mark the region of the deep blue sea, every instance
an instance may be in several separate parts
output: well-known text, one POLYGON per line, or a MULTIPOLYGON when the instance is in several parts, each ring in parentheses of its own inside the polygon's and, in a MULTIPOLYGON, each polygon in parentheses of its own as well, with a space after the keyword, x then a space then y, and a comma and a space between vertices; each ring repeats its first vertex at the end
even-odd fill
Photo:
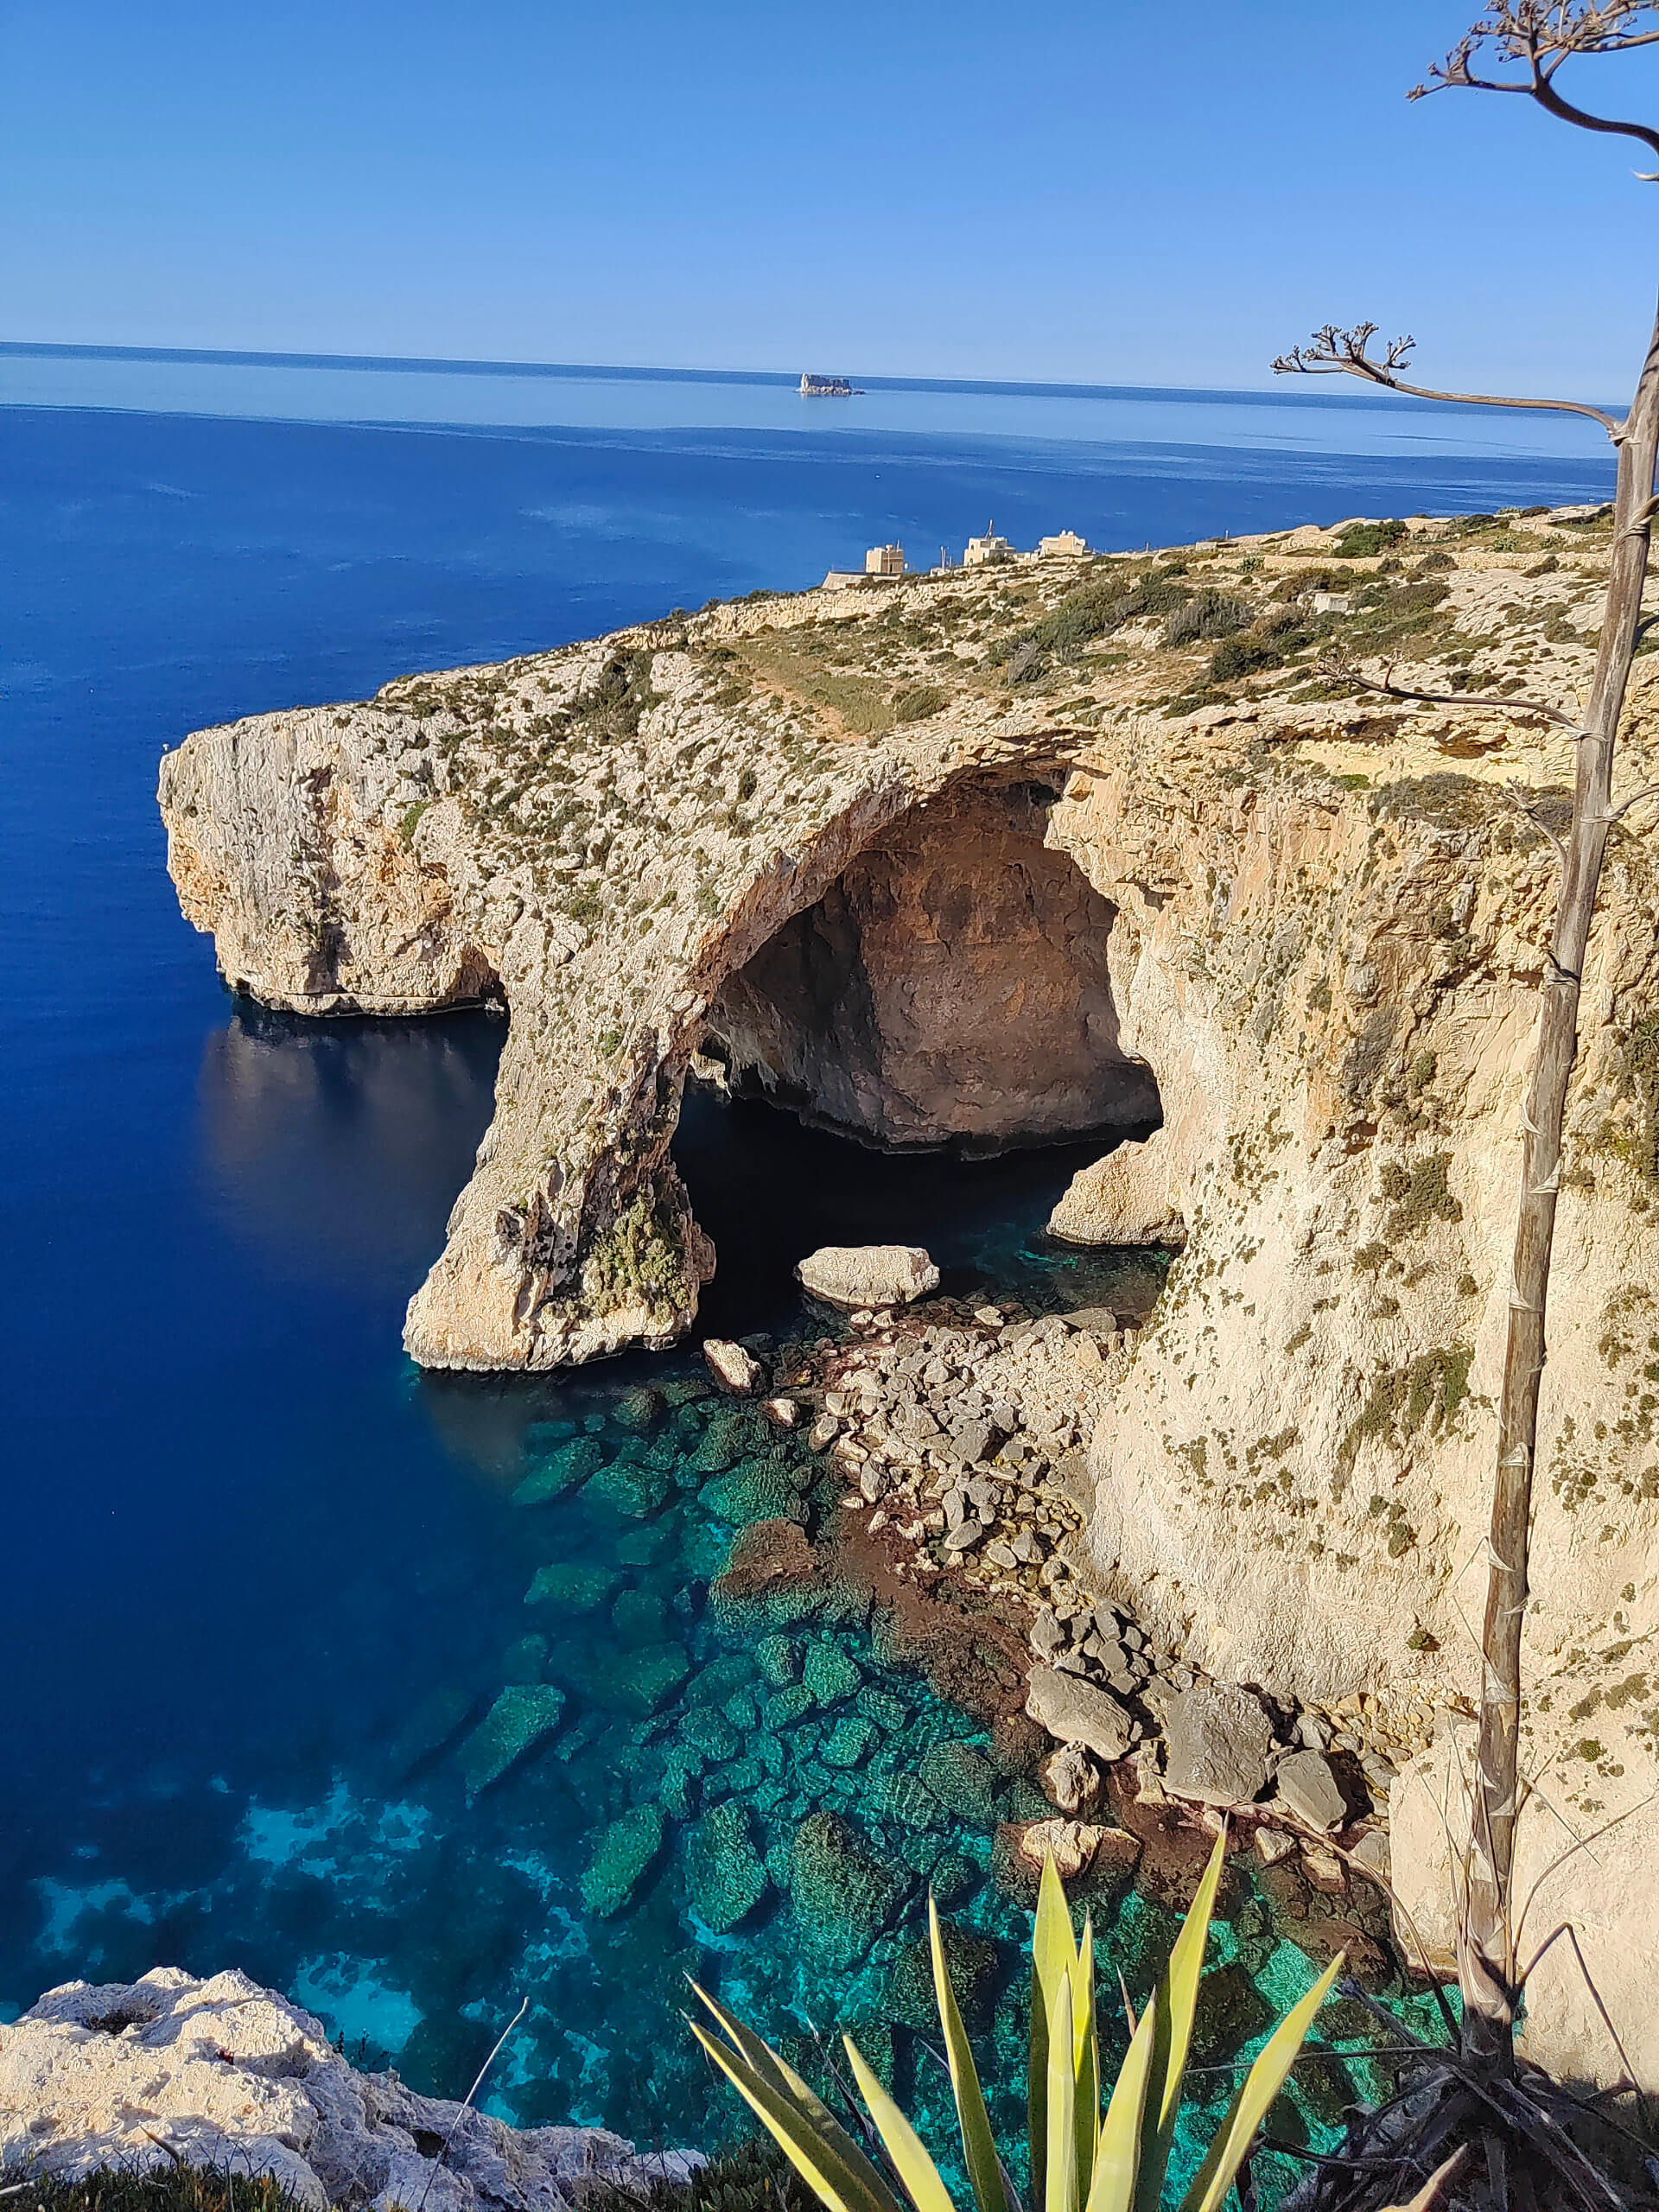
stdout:
MULTIPOLYGON (((580 1429, 621 1453, 618 1395, 642 1377, 695 1378, 695 1360, 637 1361, 543 1382, 423 1379, 401 1356, 398 1327, 488 1117, 499 1029, 487 1017, 305 1026, 232 1001, 173 900, 153 796, 157 756, 192 728, 290 703, 365 696, 397 673, 504 658, 757 586, 797 588, 893 538, 928 562, 990 519, 1018 543, 1068 525, 1112 549, 1345 517, 1605 498, 1611 467, 1588 429, 1300 392, 1251 396, 882 385, 853 402, 802 403, 782 379, 156 359, 0 347, 0 983, 7 1635, 0 1726, 0 2018, 59 1980, 238 1965, 311 2005, 352 2047, 454 2094, 522 1994, 532 2006, 491 2092, 505 2116, 602 2120, 656 2142, 706 2138, 709 2091, 678 2018, 685 1971, 720 1985, 770 2032, 882 2010, 929 1872, 999 1950, 995 2047, 1010 2052, 1020 1918, 988 1883, 986 1821, 918 1830, 887 1816, 887 1784, 931 1743, 983 1740, 854 1624, 785 1623, 794 1664, 830 1646, 842 1689, 803 1712, 702 1601, 732 1531, 690 1465, 709 1409, 693 1396, 652 1432, 655 1489, 526 1510, 512 1491, 580 1429), (734 1931, 710 1929, 686 1853, 695 1818, 723 1802, 743 1807, 754 1852, 780 1873, 807 1812, 839 1808, 911 1891, 895 1930, 841 1967, 812 1960, 776 1886, 734 1931), (508 1681, 558 1683, 568 1713, 548 1747, 468 1804, 464 1732, 508 1681), (662 1843, 626 1906, 609 1917, 584 1903, 581 1880, 612 1824, 645 1801, 667 1808, 662 1843), (526 1606, 536 1569, 554 1559, 593 1569, 583 1605, 526 1606), (654 1651, 668 1693, 614 1694, 614 1654, 654 1651)), ((721 1255, 707 1319, 729 1331, 789 1323, 791 1261, 817 1241, 922 1237, 957 1274, 1054 1305, 1081 1303, 1082 1264, 1044 1251, 1039 1227, 1076 1155, 970 1165, 880 1162, 768 1112, 696 1102, 680 1141, 687 1179, 721 1255)), ((1301 1955, 1245 1911, 1222 1939, 1274 1996, 1306 1985, 1301 1955)), ((1116 1932, 1131 1965, 1166 1924, 1132 1900, 1116 1932)))

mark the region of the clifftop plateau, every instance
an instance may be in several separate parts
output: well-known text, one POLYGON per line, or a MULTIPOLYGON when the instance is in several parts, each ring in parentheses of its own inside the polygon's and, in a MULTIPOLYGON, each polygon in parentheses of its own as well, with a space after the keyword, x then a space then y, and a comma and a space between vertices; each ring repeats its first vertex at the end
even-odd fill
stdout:
MULTIPOLYGON (((1097 1379, 1083 1567, 1216 1675, 1307 1698, 1465 1699, 1471 1686, 1522 1083, 1555 882, 1549 826, 1568 803, 1572 738, 1534 716, 1386 700, 1319 673, 1332 653, 1418 689, 1573 703, 1589 671, 1609 539, 1605 515, 1569 511, 1291 532, 1145 556, 1039 561, 710 607, 501 666, 398 679, 367 702, 262 716, 194 735, 162 762, 160 794, 179 897, 237 989, 307 1014, 410 1013, 499 997, 512 1015, 493 1124, 406 1326, 410 1352, 429 1366, 548 1368, 682 1332, 715 1262, 669 1154, 684 1082, 696 1057, 807 1116, 880 1145, 992 1147, 1164 1126, 1065 1211, 1073 1235, 1138 1214, 1185 1233, 1160 1306, 1097 1379)), ((1529 1656, 1533 1764, 1547 1786, 1522 1855, 1534 1868, 1650 1790, 1659 1703, 1659 998, 1650 849, 1629 826, 1614 831, 1594 947, 1552 1288, 1529 1656)), ((1656 1828, 1649 1806, 1554 1877, 1541 1935, 1571 1910, 1611 2003, 1631 1996, 1656 1828)), ((1599 2024, 1551 1956, 1534 1994, 1566 2070, 1605 2074, 1599 2024)), ((1644 658, 1632 690, 1620 777, 1630 791, 1655 779, 1656 695, 1644 658)), ((1625 2028, 1638 2071, 1659 2079, 1659 2024, 1625 2028)))

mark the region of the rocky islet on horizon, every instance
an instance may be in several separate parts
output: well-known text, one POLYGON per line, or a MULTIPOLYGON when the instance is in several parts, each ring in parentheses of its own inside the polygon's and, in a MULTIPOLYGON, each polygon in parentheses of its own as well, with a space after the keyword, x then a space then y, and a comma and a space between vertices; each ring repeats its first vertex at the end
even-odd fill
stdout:
MULTIPOLYGON (((888 1510, 890 1529, 938 1512, 975 1573, 1063 1523, 1091 1603, 1224 1689, 1244 1685, 1298 1713, 1357 1714, 1404 1753, 1468 1697, 1521 1083, 1554 885, 1546 822, 1571 783, 1570 738, 1533 720, 1378 699, 1319 673, 1325 652, 1389 660, 1403 684, 1568 702, 1588 671, 1607 547, 1605 517, 1584 510, 1290 532, 1094 562, 1026 560, 849 594, 762 596, 493 668, 398 680, 365 705, 295 711, 198 734, 162 765, 174 880, 232 982, 270 1003, 317 1013, 419 1011, 499 995, 512 1014, 493 1126, 409 1322, 409 1349, 429 1365, 544 1368, 679 1333, 715 1262, 669 1154, 683 1082, 699 1071, 878 1143, 995 1147, 1157 1122, 1160 1135, 1079 1179, 1056 1225, 1090 1236, 1137 1217, 1184 1244, 1147 1325, 1071 1369, 1076 1464, 1065 1483, 1039 1477, 1026 1527, 982 1522, 984 1474, 888 1510)), ((1630 1977, 1652 1918, 1656 1686, 1654 1283, 1655 959, 1649 859, 1630 836, 1610 853, 1560 1215, 1542 1431, 1526 1761, 1542 1785, 1521 1844, 1523 1887, 1577 1832, 1626 1817, 1550 1877, 1548 1910, 1574 1920, 1639 2074, 1659 2080, 1656 2026, 1630 1977)), ((1395 1854, 1421 1878, 1419 1919, 1432 1929, 1462 1744, 1452 1717, 1394 1784, 1395 1854)), ((1533 1986, 1528 2034, 1559 2071, 1601 2079, 1617 2066, 1568 1960, 1549 1959, 1533 1986)), ((1624 746, 1631 785, 1651 777, 1654 696, 1638 662, 1624 746)))

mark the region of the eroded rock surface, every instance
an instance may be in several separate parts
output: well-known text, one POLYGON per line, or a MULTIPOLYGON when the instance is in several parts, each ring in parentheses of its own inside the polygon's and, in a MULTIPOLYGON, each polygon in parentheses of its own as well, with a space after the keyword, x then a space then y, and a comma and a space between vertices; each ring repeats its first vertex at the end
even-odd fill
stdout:
POLYGON ((0 2026, 0 2172, 74 2180, 105 2167, 166 2172, 175 2162, 272 2177, 318 2210, 393 2212, 423 2202, 434 2212, 574 2212, 587 2181, 601 2176, 643 2197, 657 2178, 702 2163, 698 2153, 635 2154, 632 2145, 601 2130, 557 2126, 520 2131, 454 2101, 416 2095, 391 2074, 360 2074, 332 2047, 319 2020, 233 1970, 201 1981, 176 1968, 156 1968, 131 1985, 72 1983, 48 1993, 15 2024, 0 2026))

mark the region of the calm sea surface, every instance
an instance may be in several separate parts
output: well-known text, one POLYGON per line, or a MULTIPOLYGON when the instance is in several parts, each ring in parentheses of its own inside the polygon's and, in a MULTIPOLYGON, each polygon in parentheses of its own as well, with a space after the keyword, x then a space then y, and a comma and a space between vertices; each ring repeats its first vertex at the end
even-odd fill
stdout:
MULTIPOLYGON (((1018 543, 1067 525, 1111 548, 1338 518, 1606 497, 1610 464, 1585 429, 1338 398, 880 385, 853 402, 803 404, 783 380, 99 357, 0 347, 0 981, 8 1077, 0 1095, 5 1366, 6 1694, 0 1700, 0 2018, 57 1980, 235 1965, 295 1992, 353 2046, 454 2094, 523 1993, 533 2006, 493 2096, 507 2116, 603 2120, 658 2141, 706 2137, 709 2094, 677 2018, 684 1971, 718 1983, 772 2032, 847 2012, 884 2022, 925 1876, 988 1943, 984 2018, 1013 2094, 1020 1918, 987 1880, 990 1819, 1017 1808, 994 1777, 981 1811, 916 1827, 887 1785, 932 1745, 983 1741, 849 1622, 783 1623, 792 1661, 709 1618, 702 1597, 730 1538, 731 1487, 709 1497, 708 1409, 693 1398, 642 1438, 616 1420, 620 1391, 645 1375, 692 1377, 693 1363, 632 1362, 551 1383, 423 1380, 401 1357, 398 1326, 488 1118, 499 1028, 486 1018, 304 1026, 232 1001, 173 899, 152 794, 158 754, 192 728, 294 702, 364 696, 395 673, 502 658, 758 586, 798 587, 891 538, 929 561, 992 518, 1018 543), (893 1931, 834 1963, 800 1944, 781 1892, 799 1821, 823 1805, 845 1810, 883 1877, 912 1886, 893 1931), (550 1748, 468 1804, 464 1732, 509 1681, 563 1687, 568 1712, 550 1748), (773 1886, 729 1931, 689 1842, 696 1816, 735 1802, 773 1886), (651 1479, 527 1510, 512 1491, 582 1429, 612 1459, 644 1450, 651 1479), (588 1869, 655 1830, 664 1840, 619 1910, 588 1869), (802 1709, 772 1677, 817 1648, 841 1688, 802 1709), (580 1604, 526 1606, 536 1570, 552 1560, 591 1570, 580 1604), (618 1659, 645 1650, 657 1671, 619 1694, 618 1659)), ((684 1171, 721 1252, 711 1325, 787 1325, 790 1262, 817 1241, 919 1236, 957 1273, 1058 1306, 1100 1287, 1085 1266, 1044 1252, 1039 1229, 1074 1156, 965 1166, 876 1161, 769 1114, 694 1104, 682 1135, 684 1171)), ((1306 1986, 1306 1965, 1247 1901, 1222 1939, 1271 1999, 1306 1986)), ((1113 1938, 1130 1965, 1167 1929, 1132 1900, 1113 1938)))

